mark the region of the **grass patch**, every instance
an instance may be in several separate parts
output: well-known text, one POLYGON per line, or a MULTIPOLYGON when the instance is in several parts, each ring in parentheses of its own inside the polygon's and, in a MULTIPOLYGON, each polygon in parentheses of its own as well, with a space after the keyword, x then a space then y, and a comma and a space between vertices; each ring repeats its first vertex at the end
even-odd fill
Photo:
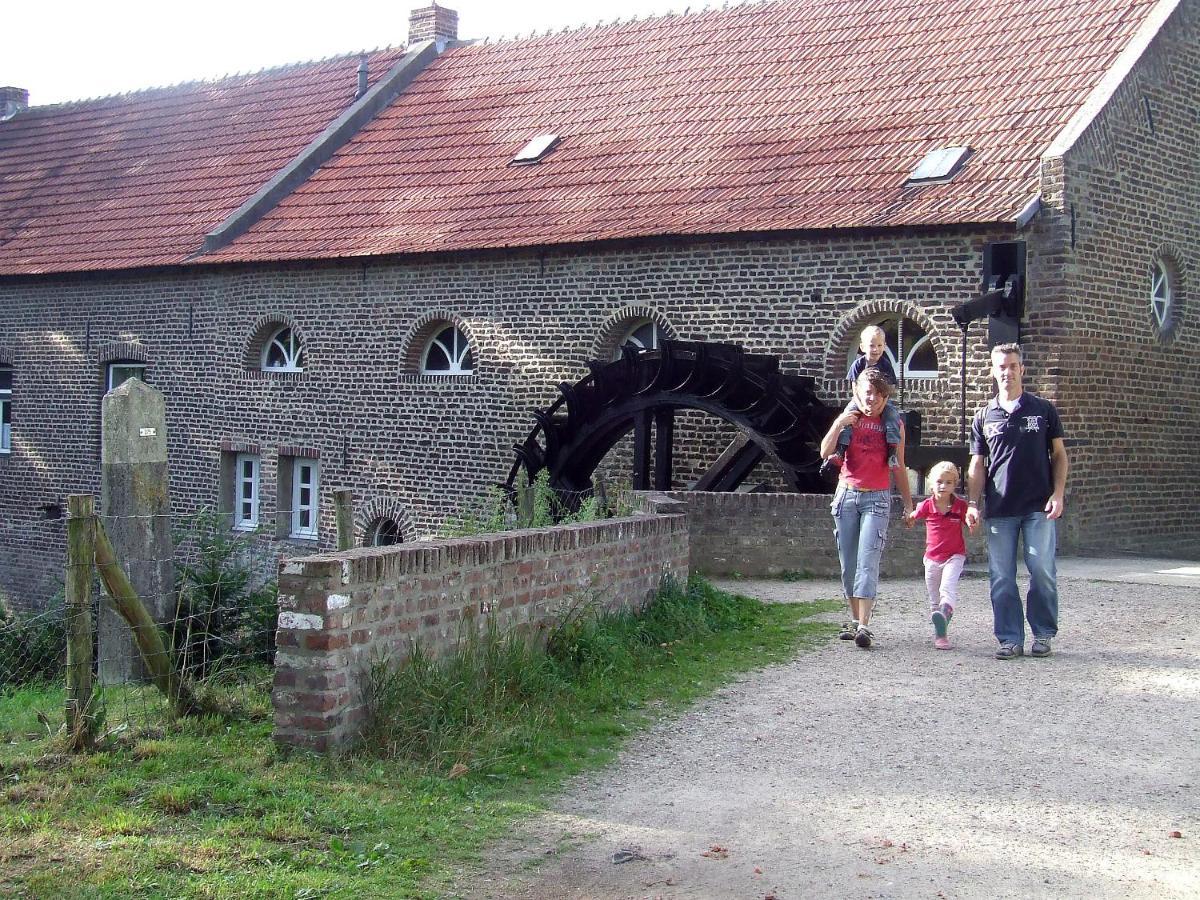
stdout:
MULTIPOLYGON (((441 666, 424 663, 377 685, 381 699, 431 692, 418 711, 375 717, 375 751, 340 760, 276 752, 261 705, 246 704, 236 717, 212 717, 128 728, 91 755, 65 756, 16 727, 0 749, 0 783, 16 803, 0 804, 0 895, 39 897, 441 897, 456 870, 475 861, 485 845, 540 808, 567 776, 609 760, 629 732, 709 691, 741 671, 790 657, 805 643, 829 638, 832 627, 808 619, 838 604, 767 605, 723 594, 698 581, 644 617, 601 615, 581 606, 551 638, 548 654, 539 654, 493 633, 477 634, 474 662, 464 652, 441 666), (502 676, 489 688, 482 676, 502 676)), ((0 722, 12 711, 36 723, 35 708, 61 715, 61 693, 0 697, 0 722)))

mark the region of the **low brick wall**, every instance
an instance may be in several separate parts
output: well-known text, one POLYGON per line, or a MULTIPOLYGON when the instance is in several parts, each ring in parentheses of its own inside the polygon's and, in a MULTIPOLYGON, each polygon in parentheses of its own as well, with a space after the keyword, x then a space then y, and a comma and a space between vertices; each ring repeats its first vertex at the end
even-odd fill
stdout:
POLYGON ((682 506, 664 499, 642 501, 661 513, 591 523, 468 538, 360 549, 283 561, 280 566, 280 605, 273 695, 276 742, 326 753, 344 748, 355 739, 364 720, 363 676, 375 658, 403 658, 415 638, 436 655, 453 648, 464 621, 494 615, 502 627, 536 635, 574 600, 593 597, 609 608, 642 604, 654 593, 665 573, 685 581, 688 574, 688 532, 682 506))
MULTIPOLYGON (((837 577, 839 570, 830 505, 832 496, 789 493, 715 493, 679 491, 666 495, 687 504, 691 569, 710 575, 740 574, 749 577, 776 576, 787 571, 837 577)), ((901 519, 902 506, 896 498, 880 573, 885 577, 921 575, 925 535, 923 522, 907 530, 901 519)), ((969 560, 976 561, 987 558, 981 531, 968 539, 969 560)))

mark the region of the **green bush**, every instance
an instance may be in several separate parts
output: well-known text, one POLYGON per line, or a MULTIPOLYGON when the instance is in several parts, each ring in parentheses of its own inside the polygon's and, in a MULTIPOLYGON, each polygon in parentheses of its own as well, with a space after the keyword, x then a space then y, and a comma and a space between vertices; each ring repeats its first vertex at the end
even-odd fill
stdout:
POLYGON ((0 615, 0 691, 33 683, 54 681, 60 677, 65 663, 67 642, 64 612, 64 598, 61 591, 51 599, 47 609, 39 615, 22 618, 7 612, 0 615))
POLYGON ((225 517, 205 509, 193 519, 178 541, 192 559, 182 559, 176 563, 176 605, 169 636, 177 667, 195 677, 204 677, 217 669, 222 662, 234 659, 272 664, 274 655, 277 611, 277 586, 274 581, 260 582, 260 577, 248 563, 250 543, 244 534, 231 532, 225 517))
POLYGON ((488 489, 482 498, 470 503, 449 518, 439 533, 440 537, 450 538, 501 532, 514 529, 548 527, 557 524, 581 523, 632 514, 628 484, 623 483, 608 491, 598 486, 579 498, 578 505, 573 508, 551 487, 549 470, 543 468, 530 485, 523 471, 518 479, 513 498, 499 485, 488 489))

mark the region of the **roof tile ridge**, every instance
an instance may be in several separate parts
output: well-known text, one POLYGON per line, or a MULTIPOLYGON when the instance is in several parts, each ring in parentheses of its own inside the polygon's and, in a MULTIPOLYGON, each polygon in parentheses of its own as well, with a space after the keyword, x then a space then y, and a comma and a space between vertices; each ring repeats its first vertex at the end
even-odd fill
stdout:
POLYGON ((364 93, 332 120, 322 132, 317 136, 286 165, 278 171, 235 211, 207 234, 202 245, 189 259, 193 259, 224 247, 251 228, 284 198, 306 181, 368 122, 391 103, 442 51, 434 41, 428 40, 411 45, 400 59, 364 93))
POLYGON ((1145 14, 1142 22, 1132 33, 1124 46, 1066 124, 1059 132, 1041 156, 1043 162, 1064 156, 1080 139, 1125 81, 1184 0, 1157 0, 1145 14))
POLYGON ((780 6, 795 5, 795 0, 718 0, 692 1, 681 8, 643 16, 634 15, 623 19, 619 17, 608 20, 601 19, 592 24, 584 23, 574 26, 564 26, 559 29, 534 30, 527 33, 504 34, 479 38, 473 42, 474 46, 494 47, 499 45, 516 44, 547 38, 580 36, 592 32, 598 33, 631 25, 665 21, 669 19, 680 18, 696 19, 706 15, 718 14, 733 10, 739 11, 757 6, 780 6))
POLYGON ((56 103, 31 105, 26 112, 63 111, 73 108, 119 100, 151 99, 149 95, 157 94, 168 95, 205 87, 218 87, 228 82, 264 75, 276 75, 315 67, 339 61, 356 61, 364 55, 372 56, 391 51, 403 53, 405 48, 389 45, 375 48, 335 54, 325 57, 266 66, 253 70, 231 72, 161 85, 153 85, 116 93, 69 100, 56 103))

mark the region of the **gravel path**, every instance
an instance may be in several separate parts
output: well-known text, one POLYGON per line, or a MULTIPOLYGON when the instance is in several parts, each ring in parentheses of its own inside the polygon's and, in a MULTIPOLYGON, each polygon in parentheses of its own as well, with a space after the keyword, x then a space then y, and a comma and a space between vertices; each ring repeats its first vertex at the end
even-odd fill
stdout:
MULTIPOLYGON (((874 623, 877 645, 868 652, 836 639, 790 663, 750 674, 684 714, 637 737, 613 767, 577 781, 548 813, 492 853, 490 871, 472 878, 462 895, 475 898, 972 898, 977 897, 1200 898, 1200 629, 1195 625, 1200 589, 1169 579, 1092 580, 1082 562, 1060 578, 1061 632, 1052 658, 994 661, 986 581, 965 578, 949 653, 932 649, 923 586, 915 580, 885 583, 874 623)), ((835 582, 741 582, 727 587, 779 602, 839 596, 835 582)))

